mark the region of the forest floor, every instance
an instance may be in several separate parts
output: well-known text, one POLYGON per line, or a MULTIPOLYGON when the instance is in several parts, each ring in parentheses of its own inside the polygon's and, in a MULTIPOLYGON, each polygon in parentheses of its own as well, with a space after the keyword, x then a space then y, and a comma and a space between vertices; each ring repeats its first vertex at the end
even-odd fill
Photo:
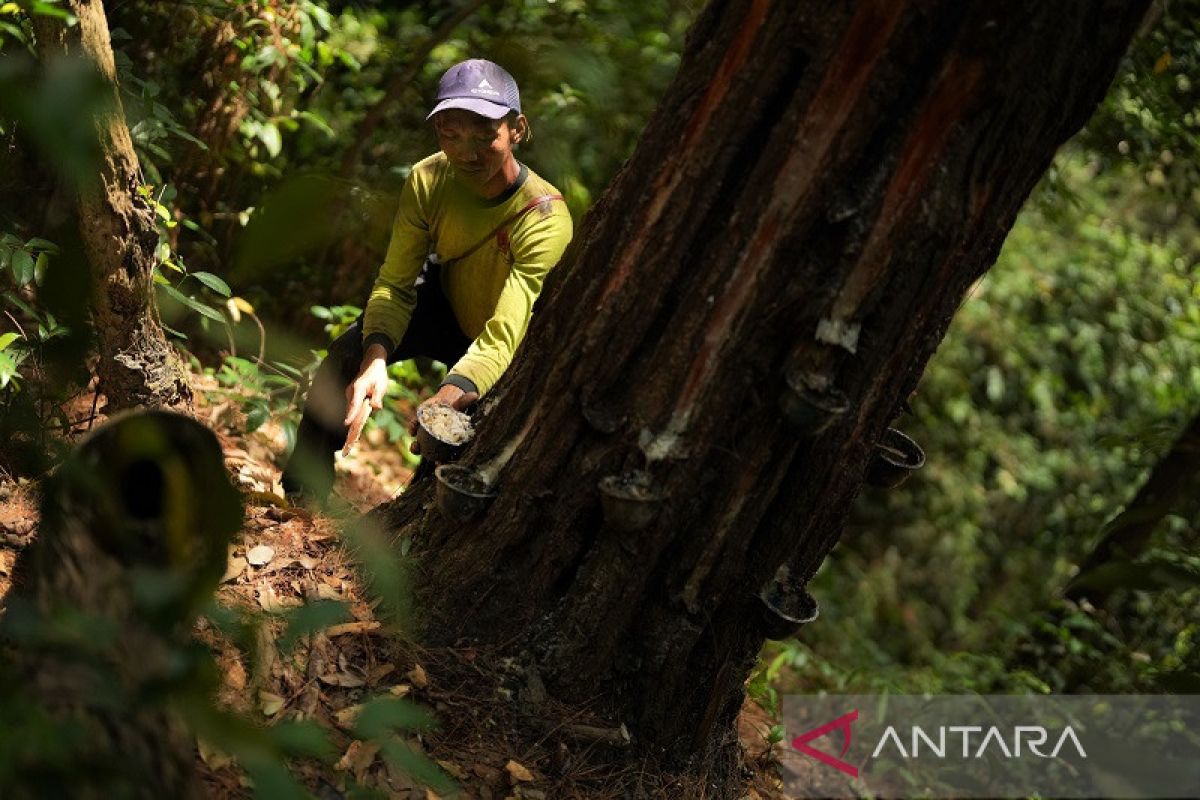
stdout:
MULTIPOLYGON (((279 466, 287 443, 280 427, 269 423, 249 435, 235 402, 198 402, 196 416, 219 436, 230 475, 245 493, 244 527, 230 548, 228 568, 218 590, 218 601, 227 607, 274 612, 301 605, 307 597, 346 602, 354 619, 326 629, 284 655, 275 645, 281 625, 263 625, 254 661, 202 622, 197 636, 212 648, 223 678, 218 703, 263 724, 282 719, 313 719, 325 727, 342 755, 332 768, 315 760, 294 763, 294 771, 317 797, 342 797, 349 783, 382 791, 388 797, 431 800, 440 796, 390 765, 372 743, 355 739, 350 732, 356 713, 366 700, 383 695, 407 697, 429 709, 438 718, 436 729, 412 734, 406 744, 434 760, 459 788, 447 797, 490 799, 506 798, 678 798, 688 800, 710 797, 701 781, 662 774, 646 763, 615 760, 607 745, 577 735, 591 721, 577 711, 543 703, 531 715, 523 676, 510 661, 473 648, 430 650, 388 634, 378 619, 342 543, 342 522, 395 496, 412 475, 398 449, 377 434, 365 436, 350 457, 339 459, 336 492, 347 502, 341 519, 289 508, 278 496, 279 466)), ((785 797, 766 735, 774 721, 749 699, 737 725, 745 778, 740 800, 779 800, 785 797)), ((37 535, 36 486, 0 475, 0 598, 8 591, 10 570, 19 551, 37 535)), ((252 793, 244 773, 220 750, 201 741, 198 754, 207 797, 247 798, 252 793)), ((82 399, 72 418, 87 418, 91 396, 82 399)), ((193 376, 203 398, 209 378, 193 376)))

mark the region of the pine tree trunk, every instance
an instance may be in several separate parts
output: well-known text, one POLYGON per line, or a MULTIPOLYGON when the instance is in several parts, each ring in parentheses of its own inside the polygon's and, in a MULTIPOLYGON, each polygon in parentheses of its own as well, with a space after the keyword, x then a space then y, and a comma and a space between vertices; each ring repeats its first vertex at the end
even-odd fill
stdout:
POLYGON ((98 176, 83 176, 78 189, 80 232, 92 271, 93 288, 92 319, 100 356, 96 370, 110 410, 139 406, 177 406, 190 403, 192 392, 183 365, 165 336, 157 315, 151 275, 158 241, 152 208, 136 193, 142 178, 116 85, 116 69, 102 0, 69 0, 66 5, 79 21, 69 28, 55 18, 37 17, 38 42, 43 58, 72 57, 89 60, 112 86, 112 106, 95 120, 102 166, 98 176))
POLYGON ((679 71, 635 152, 590 216, 561 266, 552 274, 518 359, 486 402, 485 418, 462 462, 495 474, 499 494, 483 516, 466 524, 451 522, 430 506, 433 480, 421 480, 384 511, 420 559, 429 638, 446 642, 464 636, 533 654, 552 694, 567 702, 604 700, 612 721, 626 721, 643 753, 726 767, 734 717, 768 627, 757 594, 785 570, 784 595, 797 597, 836 542, 876 441, 909 395, 967 291, 993 262, 1017 212, 1060 144, 1085 122, 1103 94, 1147 4, 1102 0, 997 4, 988 0, 862 0, 848 4, 715 0, 694 24, 679 71), (799 371, 824 378, 848 396, 850 410, 815 438, 797 434, 780 412, 787 376, 799 371), (597 483, 632 469, 646 470, 666 499, 648 527, 626 534, 604 519, 597 483))

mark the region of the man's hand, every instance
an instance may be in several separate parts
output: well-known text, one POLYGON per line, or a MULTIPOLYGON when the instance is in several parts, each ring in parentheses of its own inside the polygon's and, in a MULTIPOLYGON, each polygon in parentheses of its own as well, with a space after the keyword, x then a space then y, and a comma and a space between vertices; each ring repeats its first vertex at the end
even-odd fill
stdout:
MULTIPOLYGON (((472 392, 466 392, 460 388, 451 384, 441 386, 437 393, 422 403, 420 407, 436 405, 448 405, 460 412, 480 398, 478 393, 472 392)), ((414 437, 410 445, 410 451, 414 454, 419 454, 420 450, 416 437, 418 425, 415 413, 408 425, 409 435, 414 437)))
POLYGON ((387 391, 388 380, 385 348, 375 343, 369 348, 364 356, 358 377, 347 388, 346 392, 348 403, 346 416, 343 424, 351 428, 342 452, 348 452, 355 442, 370 412, 381 408, 387 391))

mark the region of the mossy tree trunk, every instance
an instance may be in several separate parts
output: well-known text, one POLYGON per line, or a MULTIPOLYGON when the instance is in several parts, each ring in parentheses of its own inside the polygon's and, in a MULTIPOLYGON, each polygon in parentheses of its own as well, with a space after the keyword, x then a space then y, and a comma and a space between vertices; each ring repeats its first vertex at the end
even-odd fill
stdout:
POLYGON ((560 267, 552 274, 517 360, 485 403, 485 416, 463 462, 495 473, 499 494, 483 516, 466 524, 451 522, 430 506, 433 481, 422 479, 383 511, 418 556, 430 639, 501 643, 531 655, 552 693, 561 700, 595 704, 630 727, 641 752, 729 774, 733 721, 766 631, 756 594, 786 567, 792 594, 810 579, 836 543, 875 442, 914 387, 969 289, 993 262, 1023 202, 1063 141, 1083 125, 1101 98, 1148 3, 1113 0, 995 3, 988 0, 862 0, 844 4, 715 0, 694 23, 679 70, 634 154, 590 215, 560 267), (815 439, 798 436, 780 414, 786 375, 797 371, 822 377, 849 397, 851 409, 815 439), (630 535, 605 522, 597 482, 633 469, 647 471, 666 499, 650 525, 630 535))
POLYGON ((92 321, 99 352, 97 373, 111 410, 139 406, 177 406, 190 404, 192 393, 187 375, 175 350, 166 339, 157 314, 152 278, 158 239, 152 208, 136 191, 143 181, 117 88, 115 63, 102 0, 69 0, 64 4, 79 21, 69 27, 53 17, 37 17, 37 40, 42 59, 75 57, 91 62, 112 88, 112 104, 94 120, 100 155, 100 172, 94 176, 80 176, 78 191, 79 228, 92 273, 92 321))

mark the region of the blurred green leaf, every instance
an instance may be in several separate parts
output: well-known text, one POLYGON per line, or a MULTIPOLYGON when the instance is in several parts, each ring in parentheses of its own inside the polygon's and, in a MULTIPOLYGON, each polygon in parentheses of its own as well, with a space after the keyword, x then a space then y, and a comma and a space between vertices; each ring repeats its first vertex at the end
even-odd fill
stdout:
POLYGON ((439 767, 423 754, 414 750, 398 738, 392 737, 381 742, 381 754, 389 763, 415 780, 432 788, 440 794, 449 794, 456 791, 456 785, 439 767))
POLYGON ((402 698, 382 697, 370 701, 365 704, 355 719, 354 732, 359 738, 370 739, 382 739, 397 731, 420 730, 428 729, 434 726, 435 721, 428 713, 415 704, 402 698))
POLYGON ((307 601, 304 605, 289 611, 284 615, 287 625, 276 645, 284 652, 290 651, 301 638, 321 631, 333 625, 344 622, 352 618, 347 605, 339 601, 319 599, 307 601))

